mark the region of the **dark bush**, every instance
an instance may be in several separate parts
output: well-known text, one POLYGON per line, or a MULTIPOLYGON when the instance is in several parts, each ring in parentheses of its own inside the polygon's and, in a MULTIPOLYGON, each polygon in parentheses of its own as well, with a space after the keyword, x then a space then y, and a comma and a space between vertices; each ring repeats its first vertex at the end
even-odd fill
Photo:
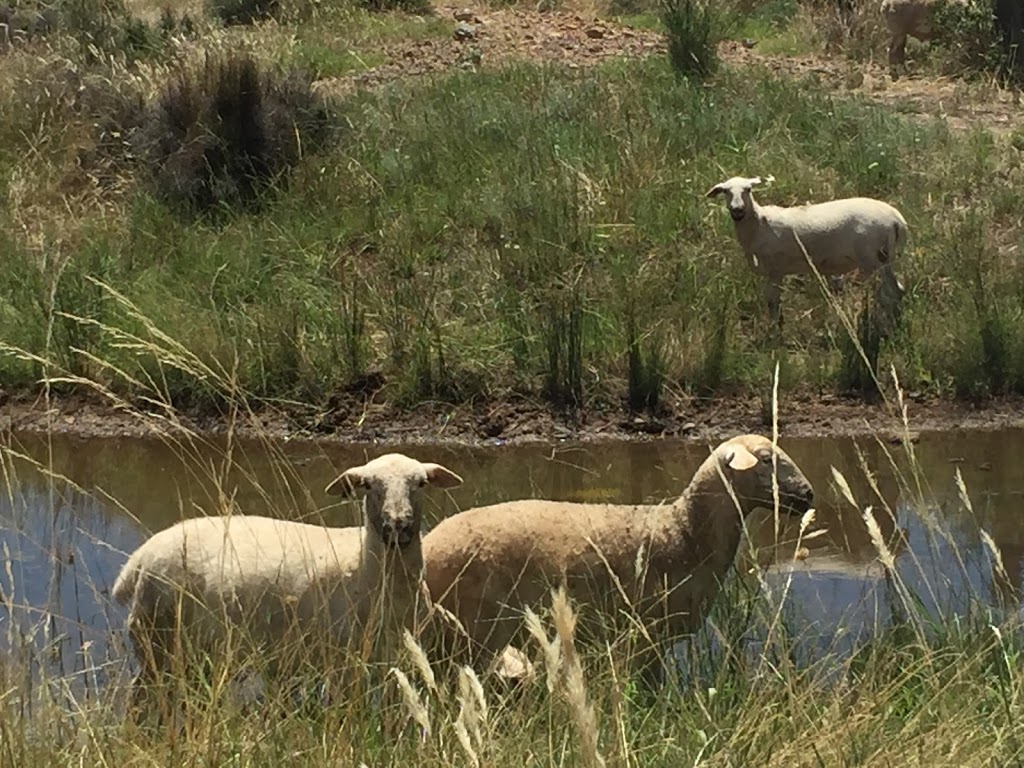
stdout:
POLYGON ((226 25, 247 25, 258 21, 277 17, 281 7, 279 0, 208 0, 207 6, 211 15, 219 19, 226 25))
POLYGON ((952 54, 945 60, 951 75, 971 71, 992 72, 1000 67, 1002 56, 991 0, 973 0, 967 3, 940 1, 936 3, 931 12, 934 16, 932 24, 935 30, 935 42, 952 54))
POLYGON ((1024 81, 1024 4, 1019 0, 994 0, 994 13, 1002 36, 1003 48, 1005 58, 1004 69, 1005 74, 1014 76, 1018 81, 1024 81))
POLYGON ((333 137, 333 122, 324 102, 313 91, 309 80, 294 72, 283 77, 262 72, 256 60, 248 53, 235 53, 224 56, 207 56, 203 66, 177 72, 156 100, 138 137, 138 153, 151 169, 154 192, 167 203, 193 214, 207 214, 234 208, 251 209, 258 207, 274 183, 282 183, 304 153, 318 151, 333 137))
POLYGON ((671 63, 677 74, 703 80, 715 73, 719 63, 717 44, 725 37, 729 23, 729 12, 713 0, 662 0, 661 19, 665 27, 668 41, 668 51, 671 63))

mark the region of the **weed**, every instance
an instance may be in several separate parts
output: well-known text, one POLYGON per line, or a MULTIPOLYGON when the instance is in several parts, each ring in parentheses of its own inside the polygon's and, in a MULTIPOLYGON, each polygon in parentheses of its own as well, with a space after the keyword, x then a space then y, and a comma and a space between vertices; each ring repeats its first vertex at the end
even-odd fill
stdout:
POLYGON ((709 2, 705 3, 700 0, 663 0, 661 19, 667 35, 669 58, 675 71, 681 76, 692 77, 701 80, 708 78, 717 70, 719 64, 717 45, 725 35, 727 17, 719 5, 709 2))
POLYGON ((275 18, 281 7, 279 0, 209 0, 208 7, 210 14, 221 21, 226 25, 245 25, 252 24, 257 21, 275 18))
POLYGON ((264 202, 264 194, 286 182, 288 172, 308 153, 314 153, 326 145, 331 135, 331 119, 326 107, 312 91, 309 82, 296 73, 283 77, 263 71, 252 55, 236 52, 223 57, 209 54, 200 69, 183 69, 174 74, 159 96, 138 139, 139 153, 152 168, 152 186, 156 195, 181 210, 200 215, 220 213, 233 208, 256 209, 264 202))

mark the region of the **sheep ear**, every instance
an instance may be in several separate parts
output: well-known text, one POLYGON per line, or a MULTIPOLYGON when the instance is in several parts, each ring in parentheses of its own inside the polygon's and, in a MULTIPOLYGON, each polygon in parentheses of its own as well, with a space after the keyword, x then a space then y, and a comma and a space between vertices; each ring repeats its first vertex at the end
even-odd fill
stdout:
MULTIPOLYGON (((747 180, 748 186, 751 187, 761 185, 763 181, 761 177, 752 177, 747 180)), ((773 177, 769 177, 769 179, 773 180, 773 177)))
POLYGON ((722 184, 716 184, 706 193, 706 197, 711 198, 716 196, 724 192, 724 188, 722 184))
POLYGON ((758 464, 758 459, 753 453, 743 446, 735 446, 726 457, 726 463, 728 467, 734 470, 741 471, 749 470, 758 464))
POLYGON ((435 463, 423 463, 425 468, 428 481, 432 484, 441 487, 454 487, 462 484, 463 480, 460 476, 452 472, 443 466, 435 463))
POLYGON ((349 469, 327 485, 325 492, 329 495, 351 497, 355 495, 357 489, 365 489, 367 485, 365 478, 358 469, 349 469))

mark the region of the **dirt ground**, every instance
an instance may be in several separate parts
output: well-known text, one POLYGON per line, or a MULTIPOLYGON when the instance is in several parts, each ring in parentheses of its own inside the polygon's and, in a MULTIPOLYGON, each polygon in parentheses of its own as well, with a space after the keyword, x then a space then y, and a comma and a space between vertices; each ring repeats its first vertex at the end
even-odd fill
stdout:
MULTIPOLYGON (((397 78, 427 75, 455 68, 487 67, 512 60, 546 60, 580 68, 618 57, 636 58, 666 51, 665 39, 660 33, 630 27, 590 14, 561 11, 544 12, 519 8, 488 9, 483 6, 440 3, 433 5, 438 16, 468 25, 462 37, 393 42, 382 50, 388 62, 370 70, 317 83, 327 93, 341 95, 353 89, 375 87, 397 78)), ((980 124, 998 133, 1007 133, 1018 124, 1021 113, 1019 94, 993 87, 970 86, 953 79, 911 75, 892 82, 882 63, 853 63, 840 56, 814 55, 792 56, 764 54, 737 41, 725 41, 719 50, 724 61, 735 65, 756 64, 789 76, 813 76, 842 94, 855 94, 924 118, 943 116, 954 129, 965 130, 980 124)))
MULTIPOLYGON (((769 430, 759 398, 730 396, 704 400, 680 398, 665 405, 658 417, 630 415, 621 404, 593 405, 580 415, 561 413, 526 399, 456 406, 432 402, 407 411, 382 400, 381 393, 351 392, 336 395, 323 412, 296 407, 270 408, 232 420, 229 414, 210 411, 179 414, 183 425, 201 432, 222 433, 231 426, 239 436, 360 442, 455 442, 491 444, 566 440, 641 440, 667 436, 714 440, 743 431, 769 430)), ((328 94, 341 94, 356 88, 372 88, 400 77, 429 75, 458 67, 488 66, 514 59, 559 61, 580 68, 619 56, 638 57, 665 52, 665 41, 659 33, 626 27, 588 14, 441 4, 435 6, 438 15, 469 25, 452 38, 397 42, 385 48, 386 63, 369 71, 318 83, 328 94)), ((817 77, 840 92, 855 93, 924 117, 944 116, 954 128, 966 129, 979 123, 999 133, 1011 130, 1021 113, 1015 95, 993 89, 969 88, 947 79, 908 77, 892 83, 880 65, 854 65, 836 56, 767 56, 737 41, 722 43, 721 56, 735 65, 758 64, 785 74, 817 77)), ((159 421, 138 411, 114 407, 97 398, 78 395, 51 398, 6 396, 0 389, 0 430, 65 433, 88 437, 147 434, 159 421)), ((868 404, 856 399, 810 393, 788 396, 780 405, 780 429, 787 436, 878 434, 895 441, 904 430, 896 404, 868 404)), ((911 397, 906 405, 911 433, 956 429, 992 429, 1024 425, 1024 398, 1010 398, 976 404, 911 397)))
MULTIPOLYGON (((327 409, 265 407, 253 413, 230 413, 230 409, 176 412, 179 425, 200 434, 224 434, 229 428, 240 438, 357 443, 453 443, 473 445, 497 445, 564 441, 638 441, 672 437, 714 442, 742 432, 771 432, 770 413, 766 419, 758 397, 736 396, 681 400, 666 405, 660 415, 631 415, 620 405, 594 406, 574 416, 525 399, 469 405, 426 403, 407 411, 367 394, 351 393, 333 397, 327 409)), ((908 428, 904 428, 899 406, 810 393, 785 396, 779 407, 779 434, 789 437, 876 435, 890 442, 898 442, 907 434, 914 440, 920 433, 966 429, 989 430, 1024 426, 1024 397, 991 400, 983 404, 913 397, 906 402, 908 428)), ((150 435, 166 427, 166 420, 158 412, 116 407, 95 397, 76 395, 33 398, 0 396, 0 432, 62 433, 84 438, 150 435)))

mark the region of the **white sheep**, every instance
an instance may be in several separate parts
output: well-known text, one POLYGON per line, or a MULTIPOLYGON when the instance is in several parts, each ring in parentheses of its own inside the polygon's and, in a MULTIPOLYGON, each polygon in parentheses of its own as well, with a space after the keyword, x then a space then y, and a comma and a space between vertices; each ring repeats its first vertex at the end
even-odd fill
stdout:
POLYGON ((365 641, 361 634, 371 619, 383 630, 381 650, 413 622, 416 604, 423 594, 421 537, 422 501, 420 492, 428 483, 447 488, 463 482, 459 476, 439 464, 424 463, 393 452, 346 471, 327 486, 328 494, 346 496, 364 491, 364 520, 361 526, 334 528, 255 516, 235 515, 187 519, 152 536, 135 550, 121 570, 111 593, 118 602, 130 605, 128 629, 141 670, 134 682, 133 700, 138 703, 152 683, 160 683, 176 658, 186 660, 186 670, 194 671, 195 653, 210 654, 226 641, 230 630, 245 652, 263 655, 272 676, 298 672, 297 664, 324 664, 322 653, 365 641))
POLYGON ((909 235, 906 220, 896 208, 882 201, 864 197, 848 198, 815 204, 787 207, 758 204, 752 197, 752 187, 761 183, 760 177, 733 177, 712 187, 706 197, 724 196, 740 245, 755 271, 763 277, 765 297, 773 323, 781 327, 781 283, 785 276, 812 273, 811 262, 819 273, 829 278, 858 272, 863 279, 878 270, 883 274, 879 296, 889 324, 897 322, 904 289, 892 268, 892 263, 905 246, 909 235))
POLYGON ((898 79, 898 66, 905 66, 906 58, 906 47, 908 36, 924 42, 933 39, 937 32, 934 22, 935 11, 941 4, 966 5, 968 0, 883 0, 881 10, 890 38, 888 46, 888 60, 891 79, 898 79))
POLYGON ((669 641, 700 626, 736 553, 746 517, 756 507, 773 508, 773 466, 777 467, 780 508, 785 512, 805 513, 813 499, 812 487, 794 461, 764 437, 746 434, 721 443, 700 466, 682 496, 674 502, 657 505, 594 504, 543 500, 519 500, 464 511, 442 521, 423 538, 425 580, 432 600, 443 609, 435 614, 445 618, 428 623, 427 643, 434 657, 468 663, 480 669, 517 666, 522 656, 505 650, 510 644, 522 648, 524 608, 541 609, 549 603, 551 586, 565 584, 573 598, 588 604, 580 617, 591 636, 605 628, 604 620, 631 606, 653 642, 633 657, 644 677, 657 676, 669 641))

